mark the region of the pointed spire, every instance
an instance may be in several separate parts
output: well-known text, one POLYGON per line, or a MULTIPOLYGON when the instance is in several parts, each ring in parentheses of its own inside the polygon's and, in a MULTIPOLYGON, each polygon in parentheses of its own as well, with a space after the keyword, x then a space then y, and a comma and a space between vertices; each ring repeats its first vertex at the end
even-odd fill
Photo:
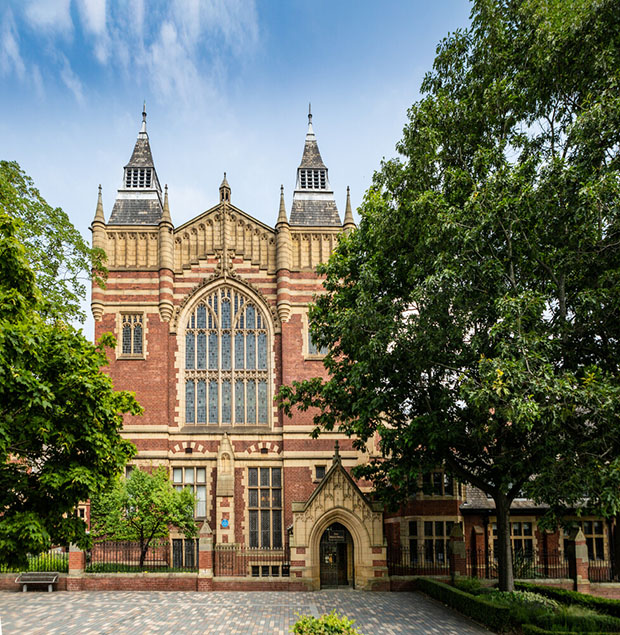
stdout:
POLYGON ((352 210, 350 196, 350 189, 347 185, 347 193, 345 213, 343 227, 345 230, 353 229, 355 226, 352 210))
POLYGON ((166 183, 165 187, 164 200, 162 215, 160 223, 165 222, 172 223, 169 207, 168 192, 168 187, 166 183))
POLYGON ((105 224, 105 219, 102 201, 102 187, 99 183, 98 190, 98 197, 95 216, 94 218, 94 222, 96 221, 101 222, 105 224))
POLYGON ((281 186, 280 200, 279 213, 278 218, 276 224, 276 228, 283 223, 288 225, 288 221, 286 212, 284 196, 284 188, 282 184, 281 186))
POLYGON ((220 202, 230 202, 231 189, 226 176, 226 172, 224 172, 224 176, 221 184, 219 189, 220 193, 220 202))

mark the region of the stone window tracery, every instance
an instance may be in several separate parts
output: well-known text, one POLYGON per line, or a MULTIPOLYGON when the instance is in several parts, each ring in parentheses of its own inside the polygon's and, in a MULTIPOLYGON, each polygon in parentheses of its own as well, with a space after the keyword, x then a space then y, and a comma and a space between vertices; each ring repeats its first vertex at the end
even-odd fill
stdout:
POLYGON ((135 356, 143 354, 143 316, 140 314, 123 314, 122 318, 121 333, 122 331, 121 348, 121 356, 135 356))
POLYGON ((265 425, 269 424, 268 339, 267 321, 261 310, 248 296, 234 288, 221 287, 212 292, 201 301, 188 318, 185 331, 185 424, 200 425, 265 425))

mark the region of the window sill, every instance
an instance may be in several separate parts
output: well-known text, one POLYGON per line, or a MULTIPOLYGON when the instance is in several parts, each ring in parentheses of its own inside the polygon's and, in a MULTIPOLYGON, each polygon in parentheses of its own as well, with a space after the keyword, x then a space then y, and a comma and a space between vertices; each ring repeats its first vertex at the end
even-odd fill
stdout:
POLYGON ((124 354, 126 355, 117 355, 117 361, 129 361, 142 360, 146 359, 146 358, 144 354, 132 355, 128 355, 124 354))

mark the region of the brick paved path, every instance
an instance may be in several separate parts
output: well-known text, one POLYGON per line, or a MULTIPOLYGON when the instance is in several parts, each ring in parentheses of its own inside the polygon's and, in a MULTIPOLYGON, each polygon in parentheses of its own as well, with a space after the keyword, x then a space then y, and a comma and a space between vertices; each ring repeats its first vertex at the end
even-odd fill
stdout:
POLYGON ((181 634, 272 635, 287 634, 298 613, 318 616, 333 609, 356 620, 356 625, 364 635, 389 635, 412 634, 474 635, 488 632, 429 598, 418 593, 380 593, 325 590, 313 593, 291 592, 222 592, 200 593, 176 592, 28 592, 0 592, 0 616, 3 635, 24 634, 150 634, 181 634))

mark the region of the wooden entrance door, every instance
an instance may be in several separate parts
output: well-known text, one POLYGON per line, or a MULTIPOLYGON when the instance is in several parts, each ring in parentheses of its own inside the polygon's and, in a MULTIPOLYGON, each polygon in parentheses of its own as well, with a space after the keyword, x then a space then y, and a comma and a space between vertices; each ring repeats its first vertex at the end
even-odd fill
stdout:
POLYGON ((348 556, 353 554, 353 543, 350 535, 347 529, 339 523, 334 523, 325 530, 320 542, 320 576, 321 588, 344 586, 349 585, 349 567, 348 556))

